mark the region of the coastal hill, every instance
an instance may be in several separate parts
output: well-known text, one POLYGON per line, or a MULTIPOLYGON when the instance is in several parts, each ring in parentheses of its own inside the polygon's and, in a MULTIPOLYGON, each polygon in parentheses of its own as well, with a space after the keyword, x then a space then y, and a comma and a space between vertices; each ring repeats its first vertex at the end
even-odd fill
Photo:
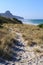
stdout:
POLYGON ((0 17, 1 16, 8 18, 14 18, 19 19, 23 19, 25 18, 18 16, 14 15, 9 11, 4 12, 6 13, 0 13, 0 17))

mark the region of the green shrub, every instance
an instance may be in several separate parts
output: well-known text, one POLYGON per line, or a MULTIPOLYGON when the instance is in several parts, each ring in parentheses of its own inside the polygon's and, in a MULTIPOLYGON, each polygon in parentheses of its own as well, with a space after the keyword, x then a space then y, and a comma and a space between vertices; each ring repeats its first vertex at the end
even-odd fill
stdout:
POLYGON ((43 24, 41 24, 37 25, 41 28, 43 28, 43 24))

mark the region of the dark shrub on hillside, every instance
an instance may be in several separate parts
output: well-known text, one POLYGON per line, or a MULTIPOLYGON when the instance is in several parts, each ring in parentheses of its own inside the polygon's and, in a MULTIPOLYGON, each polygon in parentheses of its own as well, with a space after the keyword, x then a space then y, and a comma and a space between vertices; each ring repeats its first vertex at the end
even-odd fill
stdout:
POLYGON ((18 23, 22 24, 22 21, 19 20, 15 18, 12 19, 17 22, 18 20, 18 23))
POLYGON ((41 28, 43 28, 43 24, 41 24, 37 25, 41 28))
POLYGON ((23 23, 19 20, 15 18, 11 18, 13 19, 2 17, 0 15, 0 24, 7 23, 11 23, 18 24, 18 23, 22 24, 23 23))

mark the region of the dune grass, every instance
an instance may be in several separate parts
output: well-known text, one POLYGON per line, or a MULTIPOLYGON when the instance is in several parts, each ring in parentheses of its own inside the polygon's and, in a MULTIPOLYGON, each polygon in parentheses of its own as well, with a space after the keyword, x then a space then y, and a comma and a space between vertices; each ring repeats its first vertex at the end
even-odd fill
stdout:
POLYGON ((11 47, 13 44, 11 40, 14 39, 15 39, 16 33, 14 32, 18 32, 21 33, 24 40, 24 41, 28 41, 27 44, 29 46, 33 43, 35 43, 37 45, 43 45, 43 29, 38 27, 38 26, 31 25, 21 24, 14 24, 10 23, 6 24, 7 23, 3 24, 3 28, 0 28, 0 56, 2 56, 3 57, 4 55, 4 58, 9 60, 12 56, 11 57, 12 54, 11 47), (13 31, 12 32, 12 30, 13 30, 13 31))
MULTIPOLYGON (((43 28, 38 28, 40 27, 32 25, 22 24, 4 24, 3 26, 8 29, 12 28, 14 33, 15 31, 21 33, 23 38, 24 38, 25 41, 28 40, 28 44, 32 43, 30 42, 35 42, 40 45, 41 44, 43 44, 43 28)), ((14 35, 14 34, 13 33, 13 35, 14 35)))

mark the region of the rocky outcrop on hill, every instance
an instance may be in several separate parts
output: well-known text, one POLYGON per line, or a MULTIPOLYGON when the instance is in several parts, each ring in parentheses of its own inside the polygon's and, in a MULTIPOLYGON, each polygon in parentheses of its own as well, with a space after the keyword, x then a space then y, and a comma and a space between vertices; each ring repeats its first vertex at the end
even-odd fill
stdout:
POLYGON ((14 15, 9 11, 4 12, 6 13, 0 13, 0 16, 8 18, 14 18, 19 19, 23 19, 25 18, 18 16, 14 15))

